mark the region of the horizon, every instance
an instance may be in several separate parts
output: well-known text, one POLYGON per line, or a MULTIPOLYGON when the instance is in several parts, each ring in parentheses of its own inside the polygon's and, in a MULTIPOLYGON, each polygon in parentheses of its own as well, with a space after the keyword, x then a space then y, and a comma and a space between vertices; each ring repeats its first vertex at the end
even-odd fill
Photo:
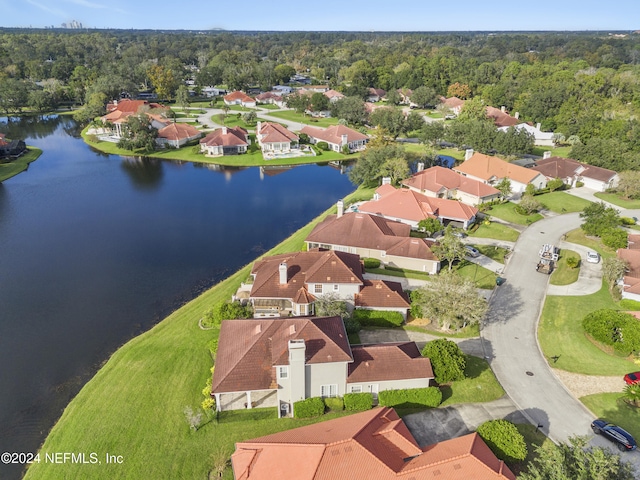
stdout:
POLYGON ((282 9, 273 8, 255 0, 247 0, 238 13, 231 7, 203 7, 199 1, 185 0, 178 6, 165 0, 132 2, 112 0, 108 3, 98 3, 105 0, 0 0, 0 9, 3 13, 0 28, 37 29, 63 28, 61 24, 80 23, 83 29, 96 30, 141 30, 166 31, 295 32, 409 33, 476 32, 631 32, 639 30, 640 6, 635 0, 618 0, 607 3, 591 0, 539 0, 534 4, 517 4, 503 0, 495 0, 489 7, 470 0, 458 0, 454 12, 448 4, 429 4, 412 0, 399 0, 391 7, 380 0, 354 0, 348 3, 335 0, 326 0, 319 8, 308 8, 302 12, 298 8, 282 9))

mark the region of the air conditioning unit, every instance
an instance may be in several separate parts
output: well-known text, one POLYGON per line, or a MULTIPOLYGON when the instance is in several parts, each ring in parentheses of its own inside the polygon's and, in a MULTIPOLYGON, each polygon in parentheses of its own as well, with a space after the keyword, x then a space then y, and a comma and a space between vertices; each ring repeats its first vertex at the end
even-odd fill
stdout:
POLYGON ((280 407, 281 413, 281 417, 285 417, 288 416, 289 412, 289 407, 291 406, 287 403, 282 403, 280 407))

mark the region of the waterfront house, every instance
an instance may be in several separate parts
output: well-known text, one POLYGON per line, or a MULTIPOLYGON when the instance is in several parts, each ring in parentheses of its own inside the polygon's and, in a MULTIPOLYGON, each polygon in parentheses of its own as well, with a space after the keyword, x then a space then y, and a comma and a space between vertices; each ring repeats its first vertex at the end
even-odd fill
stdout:
POLYGON ((270 122, 264 122, 258 121, 256 129, 256 139, 264 155, 285 154, 289 152, 293 149, 298 149, 299 145, 299 137, 294 133, 290 131, 285 127, 279 124, 270 122))
POLYGON ((331 397, 342 396, 346 393, 369 392, 376 398, 378 392, 391 389, 428 387, 434 378, 430 360, 422 356, 414 342, 406 342, 372 345, 350 345, 342 317, 231 320, 225 320, 221 324, 211 391, 216 400, 216 408, 220 411, 277 406, 280 418, 292 415, 294 402, 312 397, 331 397))
POLYGON ((237 125, 236 127, 223 127, 215 130, 206 135, 200 142, 200 151, 210 156, 231 155, 246 153, 250 142, 248 132, 237 125))
POLYGON ((112 126, 94 132, 100 134, 109 134, 101 139, 109 141, 117 142, 122 135, 122 125, 126 123, 131 116, 144 115, 148 116, 150 120, 151 126, 159 130, 167 126, 172 123, 167 117, 169 109, 163 105, 145 100, 120 99, 107 104, 107 112, 104 116, 100 117, 103 124, 112 126))
POLYGON ((164 146, 168 145, 175 148, 179 148, 189 142, 198 139, 202 136, 202 132, 190 125, 182 123, 170 123, 170 124, 158 130, 158 135, 155 142, 160 146, 164 146))
POLYGON ((343 125, 335 125, 324 129, 316 127, 306 126, 299 132, 308 135, 311 143, 316 144, 319 142, 326 142, 332 151, 341 152, 343 147, 347 145, 350 153, 354 152, 364 150, 369 140, 368 136, 355 130, 343 125))
POLYGON ((545 158, 536 161, 535 166, 531 169, 542 174, 549 180, 557 178, 562 179, 565 184, 574 187, 578 181, 583 183, 585 187, 601 192, 618 185, 619 179, 618 174, 614 171, 600 167, 585 164, 569 158, 551 157, 549 152, 545 152, 545 158))
POLYGON ((27 151, 26 145, 23 140, 15 140, 7 141, 5 134, 0 133, 0 159, 9 158, 15 158, 20 156, 27 151))
POLYGON ((230 456, 235 480, 268 480, 292 477, 290 472, 295 472, 296 480, 318 480, 344 478, 352 480, 429 480, 441 478, 448 480, 516 480, 515 476, 504 462, 499 460, 478 434, 472 433, 434 444, 420 446, 404 422, 391 407, 382 407, 237 443, 235 452, 230 456))

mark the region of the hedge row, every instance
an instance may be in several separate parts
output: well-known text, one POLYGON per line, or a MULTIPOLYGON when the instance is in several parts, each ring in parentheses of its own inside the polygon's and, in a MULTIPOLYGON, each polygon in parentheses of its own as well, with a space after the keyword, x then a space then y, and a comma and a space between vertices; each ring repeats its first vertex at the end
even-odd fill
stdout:
POLYGON ((392 311, 380 311, 374 310, 356 309, 353 313, 352 318, 358 321, 363 326, 395 327, 403 325, 404 320, 401 313, 392 311))
POLYGON ((603 309, 595 311, 587 315, 583 320, 583 327, 588 334, 598 341, 606 345, 612 346, 614 350, 624 355, 635 353, 640 351, 640 322, 632 315, 620 311, 603 309))
POLYGON ((522 434, 518 430, 514 424, 506 420, 491 420, 480 425, 477 430, 478 435, 486 442, 489 447, 498 458, 508 463, 514 463, 522 461, 526 458, 528 452, 527 445, 522 434))
POLYGON ((324 398, 324 403, 327 409, 331 411, 340 411, 344 410, 344 403, 342 398, 340 397, 326 397, 328 398, 324 398))
POLYGON ((436 387, 428 387, 426 388, 392 390, 381 391, 378 395, 379 405, 383 406, 409 408, 428 407, 436 407, 440 405, 442 401, 442 392, 436 387))
POLYGON ((347 411, 365 411, 371 409, 373 405, 373 394, 366 392, 361 393, 348 393, 344 395, 344 406, 347 411))
POLYGON ((370 269, 379 268, 381 263, 380 260, 373 258, 364 258, 363 261, 365 269, 370 269))
POLYGON ((294 418, 307 418, 319 416, 324 414, 325 408, 325 404, 322 398, 318 397, 313 397, 307 399, 296 402, 294 402, 293 411, 294 409, 294 418))

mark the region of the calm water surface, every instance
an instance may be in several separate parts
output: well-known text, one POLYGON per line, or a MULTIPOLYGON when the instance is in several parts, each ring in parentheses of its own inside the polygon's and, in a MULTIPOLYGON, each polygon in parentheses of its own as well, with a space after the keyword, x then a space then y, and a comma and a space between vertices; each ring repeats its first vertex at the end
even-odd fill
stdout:
MULTIPOLYGON (((135 160, 93 152, 80 138, 75 123, 69 118, 55 117, 40 119, 0 120, 0 130, 10 138, 22 138, 45 152, 27 171, 0 185, 0 413, 0 452, 35 452, 71 398, 118 346, 145 330, 179 306, 279 242, 353 189, 346 177, 330 167, 310 166, 262 174, 258 168, 221 172, 192 164, 150 160, 135 160)), ((0 478, 19 478, 21 469, 0 466, 0 478)))

